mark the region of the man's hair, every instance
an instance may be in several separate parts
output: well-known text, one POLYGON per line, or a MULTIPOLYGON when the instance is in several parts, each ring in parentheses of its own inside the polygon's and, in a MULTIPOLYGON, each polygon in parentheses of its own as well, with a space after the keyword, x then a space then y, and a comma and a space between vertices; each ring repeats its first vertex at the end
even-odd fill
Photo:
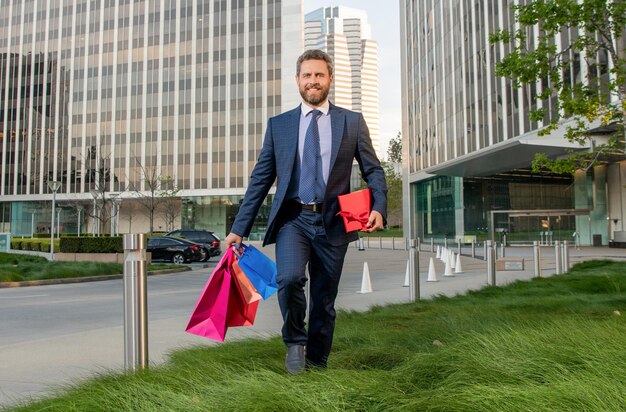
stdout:
POLYGON ((328 69, 329 75, 333 77, 333 63, 331 57, 325 52, 321 50, 316 49, 314 50, 309 50, 305 51, 302 55, 300 55, 297 61, 297 71, 296 75, 299 76, 302 62, 309 60, 322 60, 326 62, 328 69))

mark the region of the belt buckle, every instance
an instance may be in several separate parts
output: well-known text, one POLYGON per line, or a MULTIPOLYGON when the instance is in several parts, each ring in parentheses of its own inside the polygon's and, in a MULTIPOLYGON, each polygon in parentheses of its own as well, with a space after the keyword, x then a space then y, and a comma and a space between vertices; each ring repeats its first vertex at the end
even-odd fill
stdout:
POLYGON ((311 210, 314 212, 321 212, 321 208, 322 204, 314 203, 311 210))

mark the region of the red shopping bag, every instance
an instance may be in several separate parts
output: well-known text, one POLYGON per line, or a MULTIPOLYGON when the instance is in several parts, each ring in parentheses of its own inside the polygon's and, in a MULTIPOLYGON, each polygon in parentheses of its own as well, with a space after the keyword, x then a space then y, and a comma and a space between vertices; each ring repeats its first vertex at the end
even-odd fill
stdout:
POLYGON ((186 332, 219 341, 224 341, 228 323, 227 324, 230 297, 232 293, 232 283, 231 266, 235 259, 233 250, 229 248, 215 268, 211 276, 207 282, 195 306, 188 324, 186 328, 186 332))
POLYGON ((367 223, 369 219, 371 208, 371 192, 369 188, 338 196, 340 211, 336 214, 343 217, 345 227, 347 232, 367 229, 367 223))

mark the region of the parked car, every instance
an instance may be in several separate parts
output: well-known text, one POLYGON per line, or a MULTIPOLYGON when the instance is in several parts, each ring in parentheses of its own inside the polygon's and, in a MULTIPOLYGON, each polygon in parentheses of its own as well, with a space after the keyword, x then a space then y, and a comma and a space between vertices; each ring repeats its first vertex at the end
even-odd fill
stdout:
POLYGON ((201 261, 204 257, 203 246, 194 242, 190 241, 186 239, 170 237, 158 237, 152 238, 148 241, 147 251, 152 253, 152 260, 165 260, 170 261, 176 264, 182 264, 186 262, 201 261))
POLYGON ((211 257, 221 255, 220 242, 220 238, 213 232, 202 230, 175 230, 166 234, 167 236, 187 239, 202 245, 205 251, 205 257, 203 261, 208 261, 211 257))

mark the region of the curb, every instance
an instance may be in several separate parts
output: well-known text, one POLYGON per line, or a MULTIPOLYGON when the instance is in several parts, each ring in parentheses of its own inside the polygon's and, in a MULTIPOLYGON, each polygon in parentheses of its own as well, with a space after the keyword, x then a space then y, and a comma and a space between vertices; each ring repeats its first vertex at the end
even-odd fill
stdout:
MULTIPOLYGON (((71 278, 48 279, 14 282, 0 282, 0 288, 13 288, 35 286, 39 286, 63 284, 80 283, 121 279, 123 278, 123 274, 117 274, 115 275, 91 276, 71 278)), ((167 269, 156 271, 150 271, 146 274, 149 276, 162 275, 190 271, 193 269, 188 266, 174 269, 167 269)))

